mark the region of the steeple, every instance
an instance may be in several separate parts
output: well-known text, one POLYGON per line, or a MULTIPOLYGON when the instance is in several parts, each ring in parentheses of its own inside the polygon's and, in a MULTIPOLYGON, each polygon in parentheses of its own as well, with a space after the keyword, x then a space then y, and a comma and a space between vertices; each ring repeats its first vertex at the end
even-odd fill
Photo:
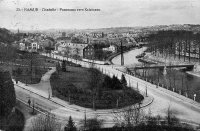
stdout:
POLYGON ((18 32, 17 32, 19 35, 20 31, 19 33, 19 29, 18 27, 18 32))

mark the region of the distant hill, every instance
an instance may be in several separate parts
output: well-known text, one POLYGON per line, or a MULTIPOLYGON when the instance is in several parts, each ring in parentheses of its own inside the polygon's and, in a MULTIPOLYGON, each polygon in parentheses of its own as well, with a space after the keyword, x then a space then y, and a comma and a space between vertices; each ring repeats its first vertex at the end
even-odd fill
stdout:
POLYGON ((162 30, 186 30, 196 32, 200 32, 200 25, 196 25, 188 24, 180 25, 176 24, 178 25, 157 25, 153 26, 139 27, 118 27, 108 28, 92 29, 86 29, 82 31, 95 32, 108 32, 115 33, 132 32, 134 33, 139 32, 150 32, 162 30))
MULTIPOLYGON (((97 33, 95 32, 101 33, 99 32, 110 33, 117 33, 130 32, 135 33, 148 32, 152 32, 162 30, 186 30, 196 32, 200 32, 200 25, 188 24, 182 24, 184 25, 179 24, 175 24, 173 25, 162 25, 148 26, 144 27, 140 26, 132 27, 115 27, 107 28, 89 29, 56 29, 38 30, 31 30, 21 31, 23 32, 36 33, 41 32, 39 33, 52 34, 57 34, 61 35, 62 32, 71 33, 76 33, 80 32, 84 33, 88 32, 89 33, 93 32, 97 33)), ((16 32, 16 30, 11 30, 14 32, 16 32)))

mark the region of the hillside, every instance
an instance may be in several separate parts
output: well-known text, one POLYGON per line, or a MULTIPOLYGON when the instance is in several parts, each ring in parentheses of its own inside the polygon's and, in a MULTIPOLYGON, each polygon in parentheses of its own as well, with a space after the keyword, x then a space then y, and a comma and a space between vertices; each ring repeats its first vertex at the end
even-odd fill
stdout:
POLYGON ((4 43, 9 44, 13 42, 18 39, 18 36, 14 34, 8 30, 4 28, 0 28, 0 43, 4 43))

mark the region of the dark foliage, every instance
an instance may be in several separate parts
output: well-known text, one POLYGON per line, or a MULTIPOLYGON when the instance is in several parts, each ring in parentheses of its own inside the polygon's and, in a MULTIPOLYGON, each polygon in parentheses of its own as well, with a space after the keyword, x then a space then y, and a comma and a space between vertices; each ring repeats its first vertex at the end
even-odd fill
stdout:
POLYGON ((56 70, 58 73, 62 70, 59 62, 56 64, 56 70))
POLYGON ((13 47, 9 45, 0 45, 0 61, 10 61, 16 59, 16 49, 13 47))
POLYGON ((14 40, 19 40, 19 39, 22 34, 13 34, 8 30, 4 28, 0 28, 0 41, 6 43, 10 43, 16 41, 14 40))
POLYGON ((11 115, 9 115, 7 124, 8 126, 7 125, 7 130, 5 131, 23 131, 23 130, 25 123, 25 119, 23 113, 22 113, 17 109, 16 108, 15 112, 11 113, 11 115))
POLYGON ((10 114, 12 110, 15 105, 16 99, 14 87, 13 83, 11 79, 11 77, 9 73, 10 72, 1 72, 0 70, 0 117, 6 117, 10 114))
POLYGON ((127 82, 125 78, 124 74, 122 74, 121 79, 121 83, 123 86, 127 86, 127 82))
POLYGON ((72 117, 70 116, 67 124, 64 129, 64 131, 76 131, 77 130, 73 121, 72 117))
POLYGON ((106 75, 103 82, 103 88, 106 89, 119 90, 123 89, 123 86, 119 79, 115 76, 114 75, 111 79, 110 77, 106 75))
POLYGON ((63 72, 66 72, 66 61, 64 59, 62 62, 62 67, 61 67, 63 72))
POLYGON ((83 39, 75 37, 72 37, 72 38, 71 42, 74 43, 85 43, 83 40, 83 39))

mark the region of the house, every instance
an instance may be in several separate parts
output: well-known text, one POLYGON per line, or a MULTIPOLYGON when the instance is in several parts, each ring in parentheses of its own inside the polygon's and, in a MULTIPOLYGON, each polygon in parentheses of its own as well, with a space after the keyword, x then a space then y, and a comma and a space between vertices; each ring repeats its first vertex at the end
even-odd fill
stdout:
POLYGON ((117 47, 113 45, 108 46, 110 47, 104 48, 103 47, 103 51, 111 51, 113 53, 117 51, 117 47))
POLYGON ((81 43, 74 43, 63 41, 59 41, 57 44, 56 42, 55 49, 56 50, 63 55, 67 54, 69 56, 75 56, 77 55, 82 58, 83 56, 83 49, 89 44, 81 43))
POLYGON ((31 52, 37 52, 37 49, 39 49, 39 44, 36 42, 32 42, 31 45, 31 52))
POLYGON ((19 44, 19 50, 22 50, 23 51, 27 49, 26 44, 21 42, 19 44))
POLYGON ((95 58, 95 50, 94 45, 90 45, 86 46, 83 50, 83 58, 87 59, 91 59, 91 60, 95 58))
POLYGON ((19 50, 33 52, 37 52, 37 51, 40 47, 38 43, 39 42, 30 42, 26 41, 24 42, 20 42, 19 45, 19 50))

